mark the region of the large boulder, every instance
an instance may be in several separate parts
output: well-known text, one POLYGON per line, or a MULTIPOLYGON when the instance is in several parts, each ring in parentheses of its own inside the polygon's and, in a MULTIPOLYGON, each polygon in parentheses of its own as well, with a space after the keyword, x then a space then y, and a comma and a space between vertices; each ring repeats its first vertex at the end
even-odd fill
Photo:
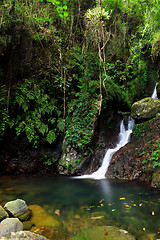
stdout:
POLYGON ((28 207, 24 200, 18 199, 17 200, 11 201, 6 203, 4 207, 4 208, 10 215, 16 217, 14 218, 18 218, 22 221, 27 220, 31 215, 31 211, 28 207))
POLYGON ((9 217, 8 213, 6 212, 2 206, 0 206, 0 221, 1 221, 6 218, 9 217))
POLYGON ((99 227, 87 228, 83 230, 72 239, 75 240, 94 240, 92 239, 101 240, 135 240, 135 238, 126 231, 118 228, 114 226, 97 226, 99 227))
POLYGON ((37 240, 47 240, 47 238, 38 234, 33 233, 28 231, 17 231, 19 232, 15 232, 4 234, 6 235, 2 237, 1 240, 14 239, 30 239, 34 240, 32 239, 37 240))
POLYGON ((4 236, 5 234, 13 232, 22 231, 23 229, 23 225, 18 218, 7 218, 3 220, 0 224, 0 237, 4 236))
POLYGON ((154 118, 159 112, 160 114, 160 99, 153 99, 149 97, 148 97, 134 103, 131 108, 131 116, 136 119, 149 119, 154 118))

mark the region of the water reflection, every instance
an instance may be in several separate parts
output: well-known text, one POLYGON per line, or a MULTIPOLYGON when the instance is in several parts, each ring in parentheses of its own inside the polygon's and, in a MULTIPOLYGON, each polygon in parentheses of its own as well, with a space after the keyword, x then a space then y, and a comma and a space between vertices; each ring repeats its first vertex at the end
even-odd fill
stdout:
POLYGON ((110 200, 111 202, 113 198, 112 194, 112 190, 110 181, 106 180, 100 180, 99 182, 99 186, 102 192, 102 194, 104 197, 107 203, 108 202, 109 204, 110 200))

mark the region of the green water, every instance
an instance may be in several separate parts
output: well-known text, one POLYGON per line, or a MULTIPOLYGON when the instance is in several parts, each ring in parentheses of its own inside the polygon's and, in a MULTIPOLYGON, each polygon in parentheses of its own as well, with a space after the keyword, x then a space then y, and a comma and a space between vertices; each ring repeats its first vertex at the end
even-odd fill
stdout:
POLYGON ((140 240, 148 239, 160 239, 160 191, 150 188, 146 185, 134 182, 119 182, 104 180, 73 179, 68 177, 55 177, 51 175, 49 176, 33 177, 29 176, 25 177, 0 177, 0 202, 2 205, 7 201, 14 200, 18 198, 24 199, 28 205, 39 205, 46 209, 51 214, 52 214, 63 223, 63 231, 66 230, 66 238, 61 237, 58 239, 69 239, 85 227, 88 227, 100 225, 115 225, 128 231, 140 240), (55 215, 55 210, 60 209, 60 216, 55 215))

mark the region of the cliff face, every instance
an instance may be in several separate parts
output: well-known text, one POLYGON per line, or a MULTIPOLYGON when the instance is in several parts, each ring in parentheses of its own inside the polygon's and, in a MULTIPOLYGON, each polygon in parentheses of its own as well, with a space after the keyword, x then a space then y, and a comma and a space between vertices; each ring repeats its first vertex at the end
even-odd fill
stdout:
POLYGON ((110 166, 106 175, 107 178, 117 179, 132 180, 137 180, 149 182, 152 186, 156 187, 160 187, 160 140, 159 142, 160 136, 160 118, 158 115, 157 117, 145 122, 137 124, 136 125, 133 130, 133 135, 132 133, 131 141, 124 147, 119 150, 113 157, 110 166))

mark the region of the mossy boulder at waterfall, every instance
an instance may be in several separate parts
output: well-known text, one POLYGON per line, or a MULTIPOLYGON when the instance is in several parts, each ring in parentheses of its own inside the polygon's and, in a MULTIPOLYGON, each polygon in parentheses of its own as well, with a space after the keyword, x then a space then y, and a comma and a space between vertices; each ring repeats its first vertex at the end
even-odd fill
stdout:
POLYGON ((131 112, 131 116, 136 119, 150 119, 154 117, 159 113, 160 113, 160 99, 153 99, 149 97, 148 97, 136 102, 132 105, 131 112))

